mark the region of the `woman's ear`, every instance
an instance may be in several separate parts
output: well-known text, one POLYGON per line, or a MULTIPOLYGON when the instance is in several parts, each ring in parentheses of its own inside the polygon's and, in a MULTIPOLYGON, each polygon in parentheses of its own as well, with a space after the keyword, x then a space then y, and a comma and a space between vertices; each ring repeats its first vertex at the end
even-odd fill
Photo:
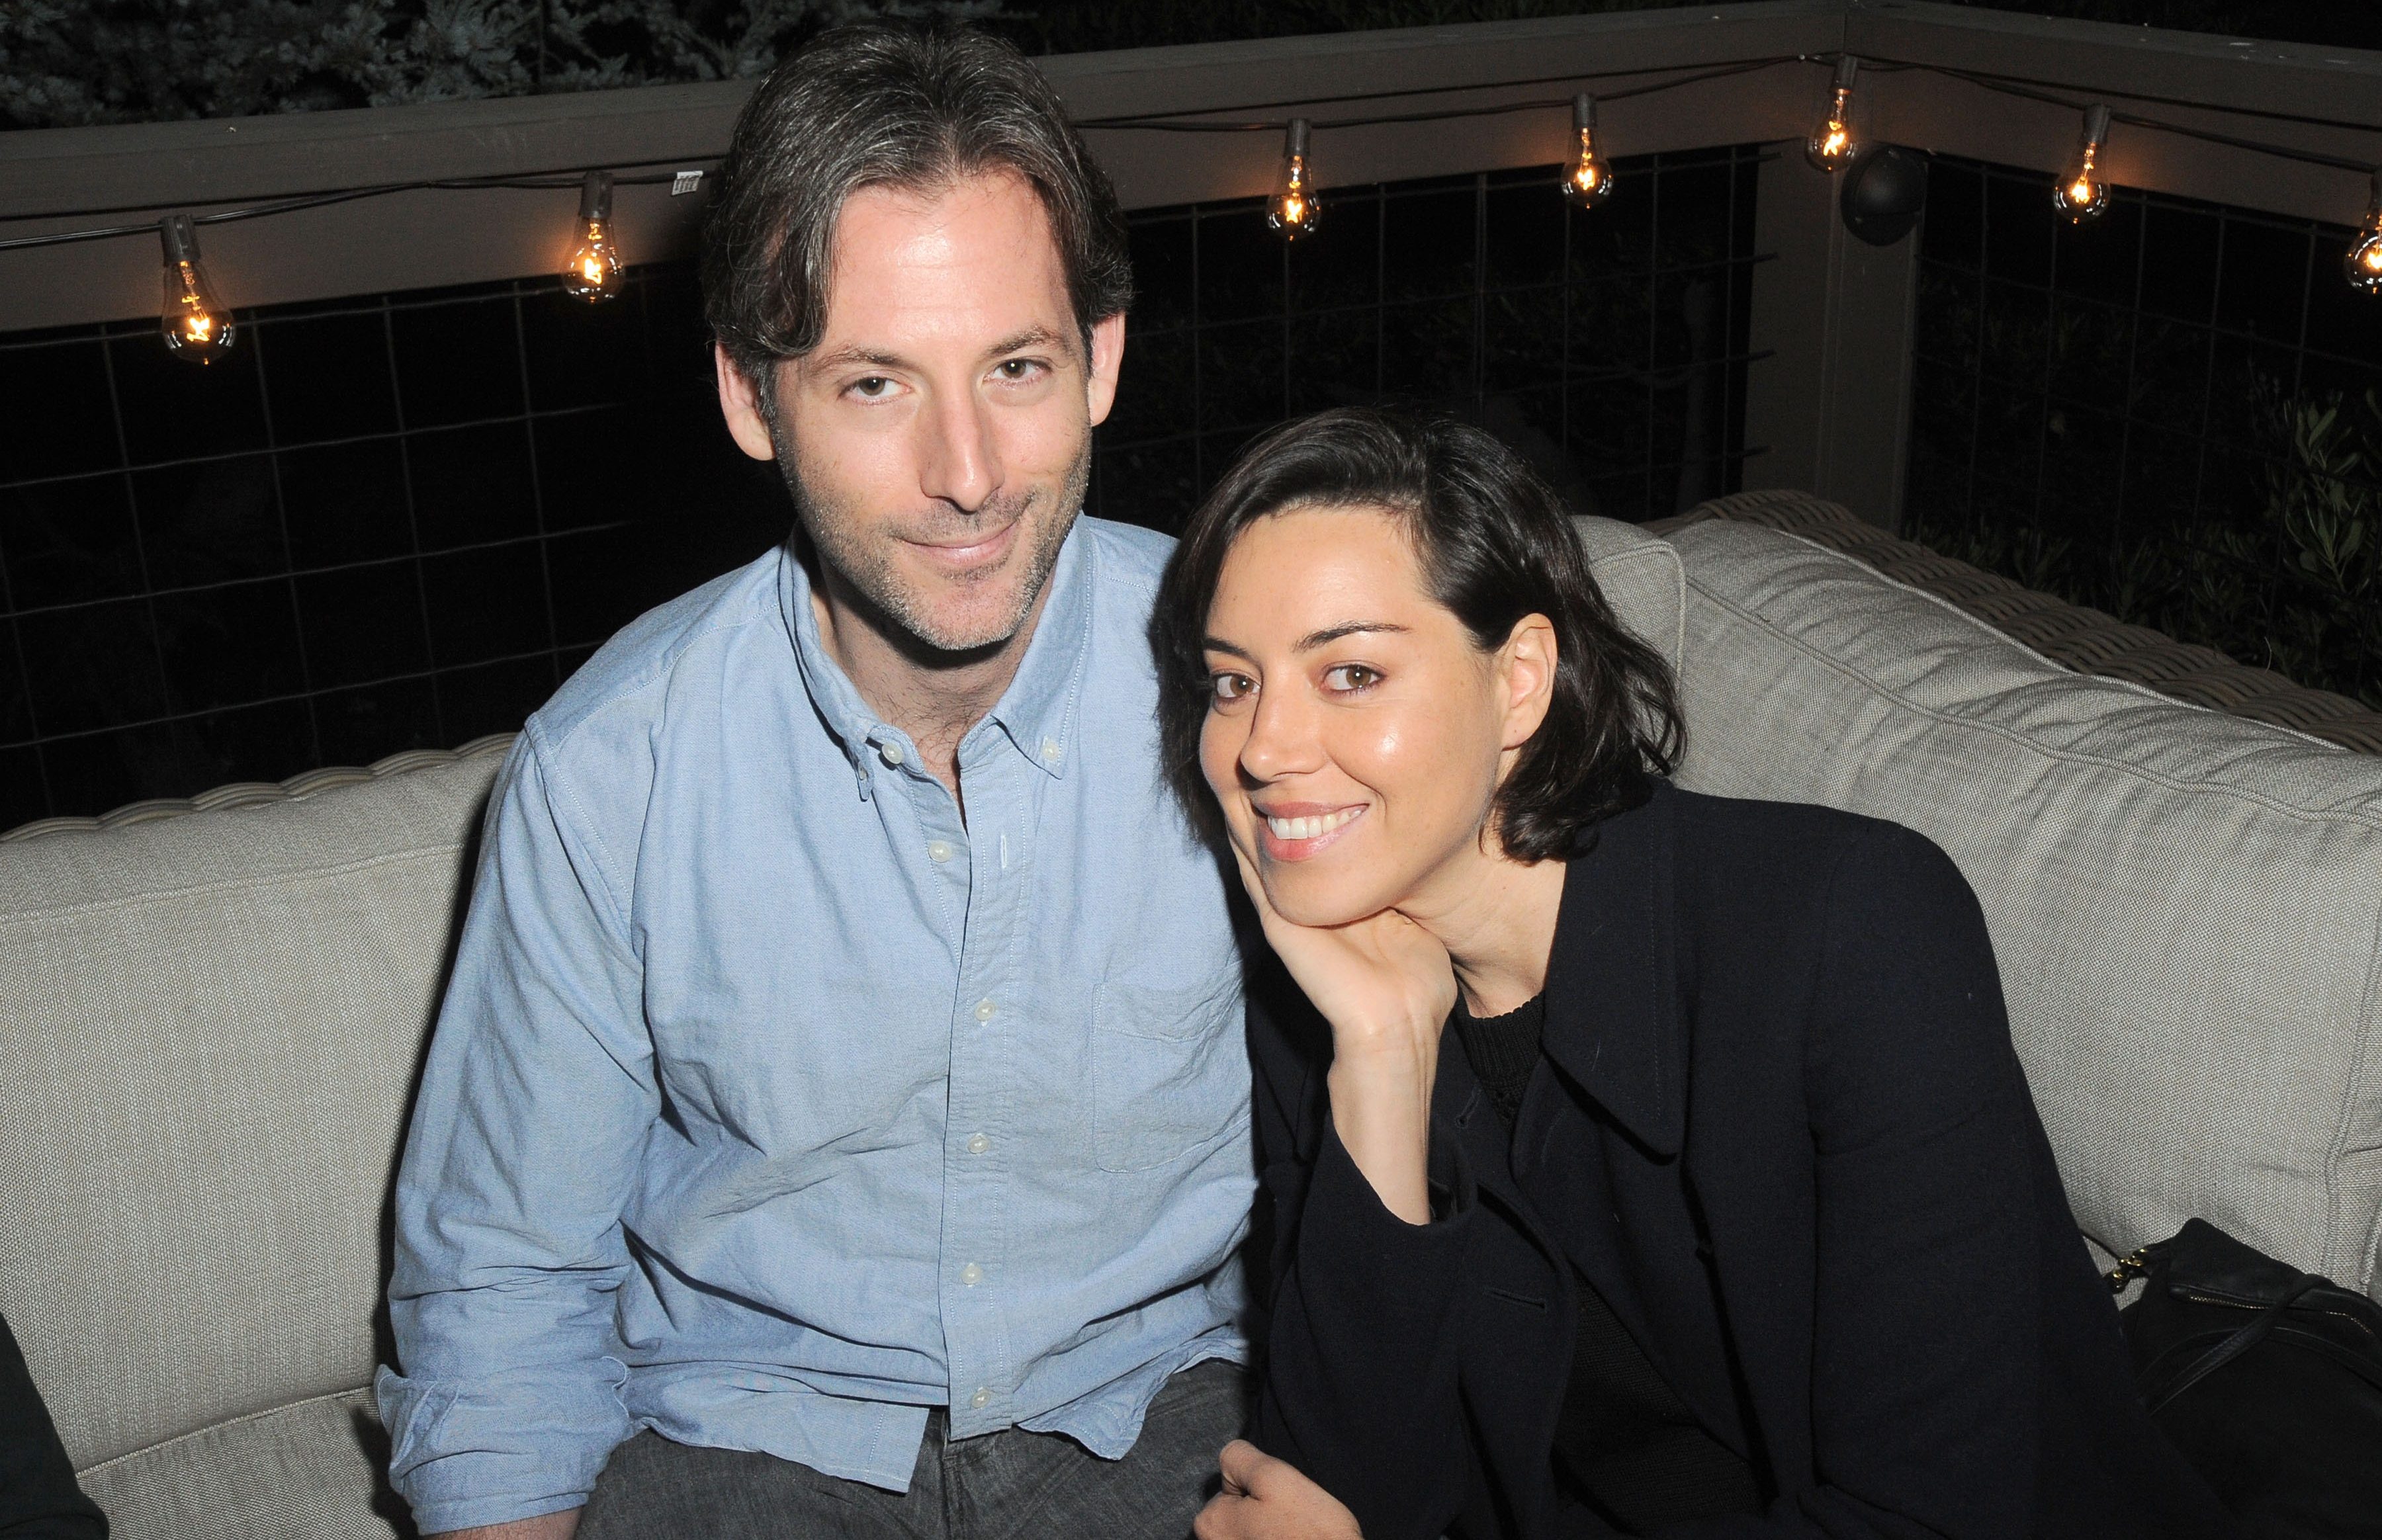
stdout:
POLYGON ((1556 634, 1547 616, 1534 613, 1518 620, 1500 652, 1499 673, 1504 699, 1502 749, 1517 750, 1535 734, 1550 709, 1559 659, 1556 634))

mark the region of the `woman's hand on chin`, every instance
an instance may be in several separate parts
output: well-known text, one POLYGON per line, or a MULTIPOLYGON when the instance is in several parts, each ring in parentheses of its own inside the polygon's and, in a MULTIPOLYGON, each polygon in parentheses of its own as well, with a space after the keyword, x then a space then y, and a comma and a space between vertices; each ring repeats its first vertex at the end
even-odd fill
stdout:
POLYGON ((1337 927, 1307 926, 1286 920, 1274 910, 1249 857, 1234 846, 1235 860, 1271 945, 1332 1031, 1334 1056, 1328 1080, 1334 1127, 1349 1155, 1387 1208, 1411 1224, 1429 1222, 1428 1169, 1429 1115, 1440 1036, 1455 999, 1456 985, 1447 950, 1427 929, 1392 910, 1337 927))
POLYGON ((1244 1439, 1226 1445, 1219 1459, 1224 1486, 1198 1515, 1194 1531, 1197 1540, 1361 1540, 1361 1531, 1353 1514, 1331 1494, 1288 1462, 1267 1455, 1244 1439))

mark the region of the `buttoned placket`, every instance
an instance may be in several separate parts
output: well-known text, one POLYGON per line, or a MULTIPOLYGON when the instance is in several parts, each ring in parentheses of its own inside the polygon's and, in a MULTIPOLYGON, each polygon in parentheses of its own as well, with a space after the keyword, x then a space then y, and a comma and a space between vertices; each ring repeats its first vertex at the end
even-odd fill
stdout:
POLYGON ((1021 965, 1029 883, 1027 835, 1048 778, 1021 762, 998 723, 988 717, 964 739, 959 755, 968 818, 964 825, 949 788, 920 773, 905 776, 922 831, 924 862, 948 888, 963 919, 951 1021, 943 1154, 944 1189, 939 1272, 952 1436, 962 1437, 1010 1425, 1008 1400, 1019 1373, 1008 1339, 1004 1261, 1013 1165, 1010 1115, 1022 1089, 1015 1082, 1018 1045, 1034 1029, 1025 972, 1021 965))

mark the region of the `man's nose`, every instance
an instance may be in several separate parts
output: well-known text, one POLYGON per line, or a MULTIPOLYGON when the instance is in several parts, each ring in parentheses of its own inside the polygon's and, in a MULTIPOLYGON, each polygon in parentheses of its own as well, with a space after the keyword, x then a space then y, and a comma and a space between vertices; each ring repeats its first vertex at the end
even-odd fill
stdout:
POLYGON ((919 446, 921 490, 927 495, 948 503, 965 512, 978 511, 1001 487, 1004 472, 988 410, 973 391, 938 391, 919 425, 923 439, 919 446))

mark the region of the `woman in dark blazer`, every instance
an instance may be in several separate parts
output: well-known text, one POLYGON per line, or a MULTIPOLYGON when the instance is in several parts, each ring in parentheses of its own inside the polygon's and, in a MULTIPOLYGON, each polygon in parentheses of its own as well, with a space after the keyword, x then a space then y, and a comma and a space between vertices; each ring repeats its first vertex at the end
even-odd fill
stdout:
POLYGON ((1692 1535, 2193 1537, 2234 1533, 2206 1489, 2151 1425, 2135 1397, 2112 1302, 2084 1253, 2011 1043, 1983 918, 1959 872, 1933 843, 1895 825, 1816 807, 1713 799, 1671 787, 1681 731, 1664 661, 1614 621, 1557 502, 1507 451, 1465 427, 1339 411, 1290 425, 1255 446, 1193 518, 1160 595, 1152 631, 1169 683, 1161 727, 1179 792, 1232 848, 1274 955, 1254 969, 1250 1024, 1268 1267, 1265 1380, 1252 1438, 1225 1451, 1225 1489, 1199 1522, 1202 1537, 1692 1535))

